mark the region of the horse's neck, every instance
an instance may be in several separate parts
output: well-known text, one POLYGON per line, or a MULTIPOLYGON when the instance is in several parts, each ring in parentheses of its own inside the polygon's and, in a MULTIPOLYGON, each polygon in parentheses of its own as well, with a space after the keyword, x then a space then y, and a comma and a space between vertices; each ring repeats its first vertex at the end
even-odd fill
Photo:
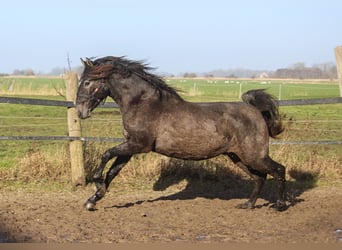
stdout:
POLYGON ((138 106, 142 103, 155 102, 159 101, 160 97, 159 91, 154 88, 148 83, 136 76, 132 75, 132 77, 118 81, 112 83, 110 95, 115 102, 119 105, 121 110, 129 110, 138 106))

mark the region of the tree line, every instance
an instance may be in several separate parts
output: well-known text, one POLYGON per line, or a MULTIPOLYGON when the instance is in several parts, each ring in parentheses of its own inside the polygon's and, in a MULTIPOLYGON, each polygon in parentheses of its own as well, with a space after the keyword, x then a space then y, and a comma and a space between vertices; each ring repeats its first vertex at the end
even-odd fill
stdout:
POLYGON ((321 64, 313 65, 312 67, 308 67, 303 63, 298 63, 286 68, 278 69, 273 73, 272 77, 275 78, 281 78, 302 79, 336 79, 337 77, 337 70, 336 66, 332 63, 321 64))
POLYGON ((285 68, 281 68, 274 71, 262 70, 238 69, 216 70, 205 73, 201 73, 187 72, 182 75, 185 78, 194 78, 198 76, 207 77, 215 77, 238 78, 238 77, 245 78, 278 78, 301 79, 337 79, 337 69, 335 63, 329 63, 315 64, 309 67, 305 65, 305 63, 300 62, 289 66, 285 68))
MULTIPOLYGON (((67 71, 66 68, 58 67, 56 67, 52 69, 47 73, 37 72, 29 68, 27 69, 17 69, 13 70, 12 74, 2 73, 0 73, 0 76, 7 76, 11 75, 18 76, 28 76, 41 75, 54 76, 58 76, 62 75, 67 71)), ((77 67, 72 67, 71 70, 80 74, 83 70, 83 67, 81 66, 75 66, 77 67)))
MULTIPOLYGON (((310 67, 306 66, 304 62, 300 62, 291 65, 285 68, 281 68, 274 71, 251 70, 249 69, 238 69, 216 70, 204 73, 186 72, 181 75, 182 77, 187 78, 195 78, 199 76, 206 77, 219 77, 236 78, 240 77, 247 78, 263 78, 267 77, 272 78, 304 79, 338 79, 336 65, 333 63, 329 63, 315 64, 310 67)), ((15 69, 11 74, 0 74, 0 76, 16 75, 21 76, 32 76, 36 75, 35 71, 29 68, 23 70, 19 69, 15 69)), ((40 72, 37 73, 37 75, 50 75, 58 76, 62 75, 66 72, 66 68, 57 67, 52 69, 49 73, 44 74, 40 72)), ((71 69, 75 71, 80 74, 83 69, 80 65, 71 69)))

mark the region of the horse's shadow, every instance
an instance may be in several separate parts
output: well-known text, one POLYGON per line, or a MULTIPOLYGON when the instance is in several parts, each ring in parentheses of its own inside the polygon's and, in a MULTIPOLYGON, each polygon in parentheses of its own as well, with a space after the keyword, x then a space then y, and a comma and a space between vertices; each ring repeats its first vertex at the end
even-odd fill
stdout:
MULTIPOLYGON (((168 163, 162 166, 160 175, 153 185, 153 190, 158 191, 162 191, 185 180, 186 184, 184 188, 178 192, 168 195, 159 197, 154 199, 142 200, 122 205, 117 205, 111 206, 114 208, 128 207, 141 204, 144 202, 155 202, 163 200, 190 200, 200 197, 208 199, 219 199, 224 200, 237 199, 248 199, 255 185, 254 181, 237 168, 211 162, 209 165, 207 162, 194 162, 171 159, 168 163)), ((294 206, 298 203, 305 200, 299 197, 306 191, 315 187, 317 180, 317 174, 306 171, 296 170, 289 170, 286 185, 286 200, 289 207, 294 206)), ((271 206, 276 202, 277 185, 276 181, 272 179, 267 179, 259 197, 267 201, 264 204, 255 206, 259 208, 267 206, 271 206)), ((246 201, 244 200, 241 203, 246 201)))

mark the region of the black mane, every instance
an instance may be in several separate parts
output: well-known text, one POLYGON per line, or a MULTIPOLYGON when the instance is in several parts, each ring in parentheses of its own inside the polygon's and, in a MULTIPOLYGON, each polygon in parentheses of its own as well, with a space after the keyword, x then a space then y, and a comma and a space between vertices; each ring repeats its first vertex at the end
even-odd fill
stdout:
POLYGON ((127 78, 134 74, 138 76, 150 84, 154 88, 158 90, 162 93, 168 93, 174 96, 181 98, 175 89, 166 84, 162 77, 156 75, 149 72, 149 71, 155 69, 147 65, 144 61, 139 61, 129 60, 123 57, 106 56, 108 57, 99 58, 93 61, 87 59, 90 64, 88 63, 84 69, 83 76, 90 77, 93 79, 109 78, 113 74, 120 74, 122 77, 127 78))

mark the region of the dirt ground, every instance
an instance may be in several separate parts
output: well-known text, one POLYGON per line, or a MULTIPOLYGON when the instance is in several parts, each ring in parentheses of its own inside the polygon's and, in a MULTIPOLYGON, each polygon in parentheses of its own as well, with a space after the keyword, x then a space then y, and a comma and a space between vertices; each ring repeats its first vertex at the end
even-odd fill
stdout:
POLYGON ((236 205, 245 201, 248 194, 240 196, 234 195, 228 190, 219 192, 191 190, 188 186, 181 186, 177 185, 164 191, 156 191, 150 190, 122 192, 110 190, 104 199, 98 203, 96 212, 86 211, 83 207, 83 203, 94 191, 90 188, 74 191, 49 191, 49 192, 21 190, 0 190, 0 242, 104 242, 209 242, 292 243, 315 242, 337 242, 342 244, 342 187, 323 187, 309 189, 297 194, 286 211, 278 212, 270 208, 270 199, 265 195, 257 201, 257 208, 250 210, 235 209, 236 205))

